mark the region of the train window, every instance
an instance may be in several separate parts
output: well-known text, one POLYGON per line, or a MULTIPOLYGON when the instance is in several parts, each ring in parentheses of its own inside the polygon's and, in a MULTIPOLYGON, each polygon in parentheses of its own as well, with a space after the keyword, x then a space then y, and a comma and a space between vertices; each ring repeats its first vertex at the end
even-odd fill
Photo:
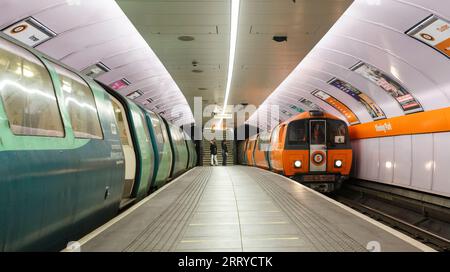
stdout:
POLYGON ((310 123, 310 131, 311 135, 310 144, 313 145, 324 145, 325 143, 325 121, 320 120, 314 121, 316 120, 311 120, 310 123))
POLYGON ((125 115, 125 111, 123 107, 117 99, 111 96, 112 103, 113 109, 118 127, 119 131, 119 134, 122 145, 127 146, 132 146, 132 142, 130 134, 128 130, 128 123, 125 115))
POLYGON ((328 146, 332 146, 330 147, 337 146, 346 145, 348 140, 348 132, 346 124, 342 121, 338 120, 328 120, 327 122, 328 136, 327 142, 328 146))
POLYGON ((277 143, 279 139, 279 134, 280 126, 276 126, 272 133, 272 135, 271 140, 272 144, 277 144, 277 143))
POLYGON ((163 137, 163 134, 160 121, 158 117, 155 113, 151 112, 149 113, 150 115, 152 124, 155 135, 158 143, 164 143, 165 141, 163 137))
POLYGON ((307 139, 308 135, 307 134, 308 128, 307 121, 305 120, 297 120, 291 122, 288 127, 287 138, 287 145, 303 145, 307 144, 307 139))
POLYGON ((0 95, 12 132, 17 135, 45 136, 64 137, 64 130, 60 113, 51 78, 48 71, 38 58, 26 50, 4 40, 0 40, 0 95))
POLYGON ((56 72, 58 73, 60 84, 64 98, 64 103, 68 111, 75 137, 80 138, 87 138, 102 139, 103 137, 94 97, 91 89, 83 79, 74 73, 58 65, 55 65, 56 72))
POLYGON ((150 143, 150 136, 148 128, 146 125, 145 117, 142 112, 139 112, 138 114, 140 118, 143 128, 144 132, 146 138, 145 139, 147 143, 150 143))
POLYGON ((162 119, 161 118, 157 118, 161 121, 160 122, 162 129, 162 133, 164 140, 164 142, 169 142, 169 137, 166 125, 162 119))
POLYGON ((270 139, 269 138, 270 134, 266 133, 267 132, 262 132, 259 137, 258 140, 258 149, 262 151, 268 151, 270 149, 269 142, 270 139))

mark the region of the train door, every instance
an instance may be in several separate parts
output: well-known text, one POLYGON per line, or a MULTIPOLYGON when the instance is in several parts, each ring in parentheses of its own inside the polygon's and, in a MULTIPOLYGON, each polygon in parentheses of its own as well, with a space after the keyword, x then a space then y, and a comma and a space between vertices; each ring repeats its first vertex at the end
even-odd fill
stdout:
POLYGON ((310 172, 326 172, 326 162, 327 160, 326 156, 327 152, 326 141, 326 120, 310 120, 309 129, 310 129, 309 133, 310 137, 310 172))
POLYGON ((120 133, 120 137, 123 151, 125 159, 125 182, 122 195, 122 199, 130 198, 133 188, 135 182, 136 168, 136 155, 134 149, 130 130, 127 116, 125 110, 123 106, 116 98, 111 96, 113 108, 118 126, 118 129, 120 133))

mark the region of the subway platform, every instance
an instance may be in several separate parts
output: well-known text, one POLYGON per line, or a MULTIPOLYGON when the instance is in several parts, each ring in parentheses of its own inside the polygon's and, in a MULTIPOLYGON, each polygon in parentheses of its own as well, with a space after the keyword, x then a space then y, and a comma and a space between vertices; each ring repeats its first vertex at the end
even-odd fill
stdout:
POLYGON ((407 236, 285 177, 258 168, 242 166, 197 167, 186 173, 80 240, 81 251, 190 251, 232 251, 236 252, 287 251, 341 252, 370 251, 433 251, 429 247, 407 236))

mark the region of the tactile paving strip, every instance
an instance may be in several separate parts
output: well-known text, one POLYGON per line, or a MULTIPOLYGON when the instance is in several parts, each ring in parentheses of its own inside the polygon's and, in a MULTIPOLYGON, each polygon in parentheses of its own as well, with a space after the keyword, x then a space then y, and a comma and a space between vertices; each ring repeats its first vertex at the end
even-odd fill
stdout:
MULTIPOLYGON (((273 199, 278 204, 279 208, 285 212, 293 222, 297 225, 300 232, 313 244, 317 251, 367 251, 366 249, 346 234, 330 224, 327 220, 310 209, 301 204, 298 199, 293 196, 280 187, 272 176, 270 178, 259 171, 252 171, 252 176, 247 174, 248 178, 252 179, 258 183, 273 199)), ((238 168, 241 172, 248 173, 241 168, 238 168)))
POLYGON ((200 199, 207 183, 211 175, 211 168, 204 168, 184 191, 171 205, 145 228, 123 251, 173 251, 184 231, 188 222, 200 199))

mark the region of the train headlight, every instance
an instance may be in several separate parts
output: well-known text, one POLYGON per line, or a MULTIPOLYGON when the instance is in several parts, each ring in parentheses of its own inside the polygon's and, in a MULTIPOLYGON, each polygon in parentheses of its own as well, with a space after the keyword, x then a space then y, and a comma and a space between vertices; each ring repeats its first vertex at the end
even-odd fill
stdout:
POLYGON ((296 168, 300 168, 302 164, 301 161, 297 160, 294 162, 294 167, 296 168))
POLYGON ((341 168, 343 164, 342 160, 335 160, 334 162, 334 166, 337 168, 341 168))

